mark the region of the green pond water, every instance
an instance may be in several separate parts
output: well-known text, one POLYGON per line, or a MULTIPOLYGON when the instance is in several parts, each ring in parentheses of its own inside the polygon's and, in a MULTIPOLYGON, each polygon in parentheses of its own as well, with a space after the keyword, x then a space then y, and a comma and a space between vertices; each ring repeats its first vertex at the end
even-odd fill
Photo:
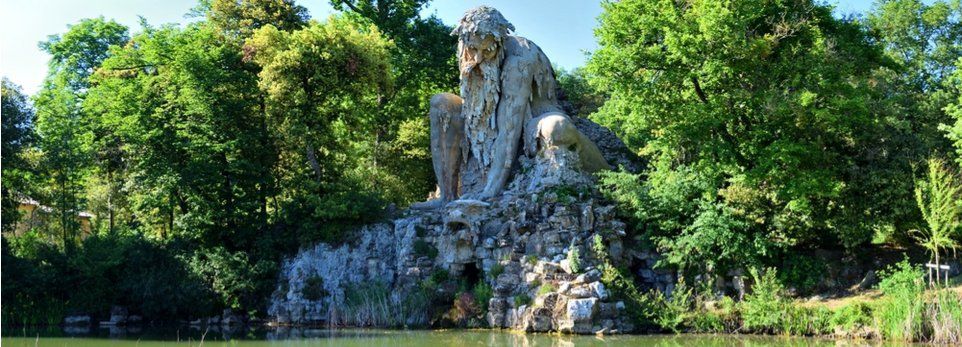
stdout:
POLYGON ((96 346, 119 347, 181 346, 240 346, 244 347, 281 346, 414 346, 422 347, 441 346, 469 347, 476 346, 520 346, 524 347, 547 346, 706 346, 858 346, 873 345, 898 346, 902 344, 855 341, 835 341, 826 339, 731 335, 628 335, 597 337, 593 336, 565 336, 549 334, 523 334, 508 332, 480 330, 454 330, 442 331, 420 330, 342 330, 296 329, 260 330, 236 332, 206 331, 186 328, 174 329, 123 330, 95 329, 87 331, 39 331, 4 327, 0 341, 3 347, 52 346, 96 346))

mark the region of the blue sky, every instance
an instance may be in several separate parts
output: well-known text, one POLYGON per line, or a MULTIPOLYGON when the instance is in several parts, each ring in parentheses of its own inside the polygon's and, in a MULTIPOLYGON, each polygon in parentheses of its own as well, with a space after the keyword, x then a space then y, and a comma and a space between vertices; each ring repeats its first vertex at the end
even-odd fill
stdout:
MULTIPOLYGON (((138 17, 142 16, 152 25, 187 22, 186 13, 197 4, 195 0, 0 0, 0 74, 23 86, 25 93, 32 94, 38 90, 45 75, 49 56, 40 50, 36 44, 51 35, 66 31, 68 25, 83 19, 101 16, 115 20, 131 28, 132 33, 140 30, 138 17)), ((587 53, 596 48, 593 32, 597 17, 601 12, 600 1, 588 0, 434 0, 423 13, 436 15, 448 24, 455 23, 468 8, 483 4, 498 8, 515 26, 518 34, 531 39, 541 47, 555 64, 568 69, 583 65, 587 53)), ((839 13, 862 13, 870 7, 872 0, 828 0, 836 5, 839 13)), ((327 0, 301 0, 297 2, 308 8, 312 18, 323 19, 333 11, 327 0)))

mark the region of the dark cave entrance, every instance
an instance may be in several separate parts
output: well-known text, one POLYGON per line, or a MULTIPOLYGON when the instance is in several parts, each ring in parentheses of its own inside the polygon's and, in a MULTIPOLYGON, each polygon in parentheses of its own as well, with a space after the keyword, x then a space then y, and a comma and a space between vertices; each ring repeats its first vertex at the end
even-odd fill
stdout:
POLYGON ((472 262, 465 264, 463 270, 461 274, 462 280, 467 290, 470 290, 476 286, 480 280, 482 276, 481 270, 478 268, 477 264, 472 262))

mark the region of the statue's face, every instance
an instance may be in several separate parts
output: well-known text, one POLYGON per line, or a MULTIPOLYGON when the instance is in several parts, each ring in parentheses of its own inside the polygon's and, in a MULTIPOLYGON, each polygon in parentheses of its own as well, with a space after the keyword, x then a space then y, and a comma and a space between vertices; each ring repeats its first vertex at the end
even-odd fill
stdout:
POLYGON ((497 55, 498 44, 493 35, 487 34, 472 33, 462 36, 462 43, 468 58, 475 64, 492 59, 497 55))

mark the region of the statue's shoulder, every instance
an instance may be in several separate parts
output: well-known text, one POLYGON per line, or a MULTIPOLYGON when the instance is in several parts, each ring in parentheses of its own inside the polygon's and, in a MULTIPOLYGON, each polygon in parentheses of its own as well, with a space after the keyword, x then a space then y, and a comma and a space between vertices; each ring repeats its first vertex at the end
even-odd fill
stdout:
POLYGON ((532 41, 522 36, 508 35, 503 42, 506 56, 522 56, 533 57, 533 56, 544 55, 540 48, 532 41))

